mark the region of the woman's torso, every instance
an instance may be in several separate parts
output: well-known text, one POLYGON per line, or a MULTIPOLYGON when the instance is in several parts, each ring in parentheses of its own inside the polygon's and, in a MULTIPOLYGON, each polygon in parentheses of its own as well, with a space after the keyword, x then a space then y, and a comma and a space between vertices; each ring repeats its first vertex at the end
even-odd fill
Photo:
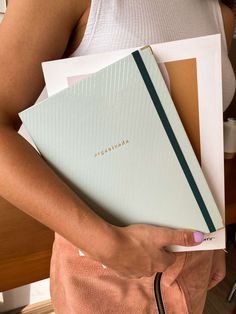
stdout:
MULTIPOLYGON (((91 0, 91 9, 86 11, 74 37, 71 49, 75 50, 70 56, 75 56, 105 52, 150 44, 220 33, 222 34, 223 87, 224 93, 224 107, 228 105, 233 95, 235 84, 233 71, 227 55, 227 49, 220 7, 217 0, 91 0), (80 45, 76 44, 82 39, 80 45)), ((155 276, 138 280, 124 280, 116 276, 111 269, 103 269, 100 263, 79 255, 79 250, 57 234, 54 243, 50 270, 51 294, 54 307, 56 313, 110 313, 146 313, 153 314, 157 313, 156 299, 154 294, 155 276)), ((180 313, 198 314, 202 312, 211 269, 212 257, 212 251, 195 253, 179 254, 177 262, 165 273, 162 282, 162 292, 167 312, 175 314, 180 313)))
POLYGON ((146 1, 142 0, 91 0, 91 4, 82 17, 82 23, 75 33, 73 48, 74 52, 70 56, 75 56, 99 53, 157 43, 164 42, 220 33, 222 36, 223 92, 224 104, 224 109, 229 105, 234 93, 235 87, 235 79, 231 64, 228 58, 226 41, 221 10, 218 0, 175 0, 171 1, 159 0, 150 0, 146 1), (80 42, 79 46, 76 42, 80 42))

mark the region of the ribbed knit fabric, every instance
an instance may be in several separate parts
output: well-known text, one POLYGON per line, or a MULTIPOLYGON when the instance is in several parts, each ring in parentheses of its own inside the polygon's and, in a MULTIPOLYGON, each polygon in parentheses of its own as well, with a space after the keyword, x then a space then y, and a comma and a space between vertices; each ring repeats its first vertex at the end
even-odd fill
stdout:
POLYGON ((218 0, 116 0, 91 0, 91 7, 88 21, 84 36, 80 45, 72 55, 73 56, 98 53, 162 42, 177 40, 214 34, 218 33, 222 34, 223 94, 224 110, 229 105, 233 97, 235 89, 235 79, 233 70, 227 54, 227 50, 223 23, 220 6, 218 0))

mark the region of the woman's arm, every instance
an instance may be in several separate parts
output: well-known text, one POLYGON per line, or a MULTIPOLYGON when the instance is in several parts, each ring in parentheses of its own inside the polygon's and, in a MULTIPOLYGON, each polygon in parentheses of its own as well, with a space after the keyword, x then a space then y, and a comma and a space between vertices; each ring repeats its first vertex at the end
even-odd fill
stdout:
MULTIPOLYGON (((82 244, 91 243, 89 239, 90 235, 97 234, 96 240, 93 237, 93 242, 103 239, 104 243, 109 235, 108 226, 104 221, 94 214, 51 169, 25 139, 20 136, 17 131, 21 124, 17 113, 32 105, 40 93, 44 85, 41 67, 41 61, 61 58, 65 51, 71 34, 78 21, 82 7, 78 5, 79 1, 65 0, 39 0, 35 1, 29 0, 11 0, 5 17, 0 27, 0 155, 0 195, 14 205, 23 211, 62 235, 76 245, 86 250, 82 244), (93 234, 88 233, 86 227, 93 229, 93 234)), ((103 243, 96 243, 98 248, 103 243)))

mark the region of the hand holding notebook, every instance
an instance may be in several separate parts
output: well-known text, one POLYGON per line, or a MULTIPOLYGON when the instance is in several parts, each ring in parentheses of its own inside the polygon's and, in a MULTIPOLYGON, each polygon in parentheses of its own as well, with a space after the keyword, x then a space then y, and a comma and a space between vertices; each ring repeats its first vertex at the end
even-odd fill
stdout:
POLYGON ((139 223, 145 223, 174 228, 199 230, 205 232, 211 232, 223 227, 221 216, 208 187, 192 149, 151 51, 149 48, 137 52, 92 75, 75 85, 20 113, 20 116, 43 157, 99 215, 113 224, 124 225, 139 223))

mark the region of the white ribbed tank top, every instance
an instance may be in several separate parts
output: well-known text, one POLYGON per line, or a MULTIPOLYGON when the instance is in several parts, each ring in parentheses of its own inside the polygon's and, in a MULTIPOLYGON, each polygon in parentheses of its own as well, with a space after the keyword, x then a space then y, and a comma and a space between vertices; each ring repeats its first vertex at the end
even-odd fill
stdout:
POLYGON ((220 6, 218 0, 91 0, 91 6, 87 24, 83 38, 79 46, 71 56, 74 56, 99 53, 151 44, 183 39, 221 33, 222 37, 223 102, 224 104, 224 110, 229 105, 233 97, 235 89, 235 76, 230 62, 228 56, 222 16, 220 6))

